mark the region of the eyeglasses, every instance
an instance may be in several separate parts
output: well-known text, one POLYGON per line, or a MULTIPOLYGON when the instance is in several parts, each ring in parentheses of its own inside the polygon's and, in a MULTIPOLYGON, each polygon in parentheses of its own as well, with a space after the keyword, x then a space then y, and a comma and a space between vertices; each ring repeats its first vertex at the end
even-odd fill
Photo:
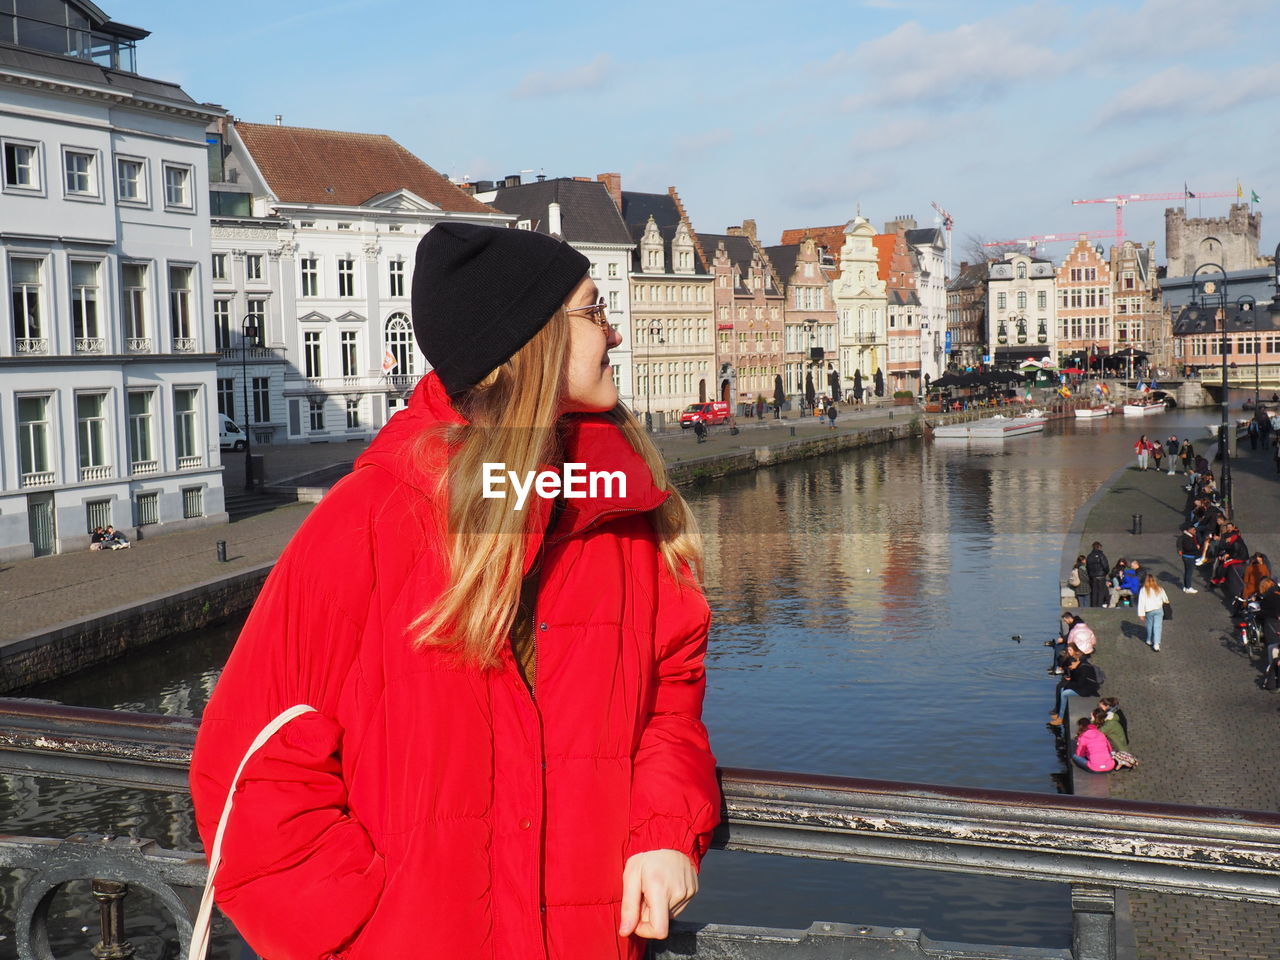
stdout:
POLYGON ((617 326, 607 321, 608 309, 605 299, 602 297, 594 303, 588 305, 566 309, 565 314, 584 313, 587 319, 595 324, 608 336, 612 333, 617 331, 617 326))

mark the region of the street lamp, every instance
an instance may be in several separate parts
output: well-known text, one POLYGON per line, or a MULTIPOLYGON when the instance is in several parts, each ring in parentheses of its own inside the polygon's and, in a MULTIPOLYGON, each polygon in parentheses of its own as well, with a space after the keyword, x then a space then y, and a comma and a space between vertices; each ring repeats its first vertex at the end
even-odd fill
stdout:
POLYGON ((662 336, 663 325, 661 320, 655 318, 648 324, 648 335, 646 341, 646 365, 647 369, 646 384, 646 429, 652 433, 651 396, 651 391, 653 375, 653 369, 650 360, 652 343, 655 338, 659 344, 666 343, 662 336))
POLYGON ((1227 303, 1226 270, 1218 263, 1203 263, 1193 272, 1191 281, 1192 301, 1189 313, 1191 319, 1197 319, 1202 299, 1206 304, 1215 300, 1222 320, 1221 350, 1222 362, 1221 378, 1222 382, 1222 416, 1219 433, 1219 450, 1222 457, 1221 482, 1223 502, 1230 506, 1231 500, 1231 479, 1229 433, 1227 303), (1199 280, 1199 275, 1208 268, 1217 271, 1221 279, 1199 280))
POLYGON ((245 461, 245 490, 250 493, 254 488, 251 453, 251 437, 249 405, 249 385, 247 375, 247 353, 251 339, 257 345, 260 336, 259 317, 255 314, 249 314, 244 318, 241 329, 242 377, 244 405, 245 461))
MULTIPOLYGON (((811 319, 802 322, 801 327, 808 338, 809 347, 807 360, 808 376, 812 379, 814 362, 813 357, 813 351, 815 344, 816 321, 811 319)), ((805 407, 805 400, 807 400, 807 380, 801 383, 800 390, 802 398, 801 403, 802 414, 805 407)), ((802 371, 806 370, 806 364, 802 364, 802 371)))
POLYGON ((1257 327, 1256 300, 1253 296, 1244 295, 1236 299, 1238 325, 1250 327, 1253 333, 1252 338, 1252 350, 1254 355, 1255 377, 1255 397, 1254 409, 1257 410, 1260 398, 1259 367, 1260 340, 1257 327), (1247 318, 1242 314, 1248 314, 1247 318))

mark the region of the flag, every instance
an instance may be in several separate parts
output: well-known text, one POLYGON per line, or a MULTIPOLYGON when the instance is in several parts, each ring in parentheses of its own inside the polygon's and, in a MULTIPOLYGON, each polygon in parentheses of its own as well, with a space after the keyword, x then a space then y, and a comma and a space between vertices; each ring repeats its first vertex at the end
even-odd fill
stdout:
POLYGON ((1187 198, 1195 198, 1196 195, 1190 191, 1185 181, 1184 182, 1184 192, 1187 198))
POLYGON ((1243 189, 1241 184, 1238 180, 1237 185, 1236 195, 1237 199, 1243 199, 1243 189))
POLYGON ((382 363, 382 370, 384 375, 390 374, 398 365, 398 361, 395 354, 389 348, 385 351, 382 363))
POLYGON ((1255 190, 1251 190, 1251 203, 1260 203, 1260 198, 1255 190))

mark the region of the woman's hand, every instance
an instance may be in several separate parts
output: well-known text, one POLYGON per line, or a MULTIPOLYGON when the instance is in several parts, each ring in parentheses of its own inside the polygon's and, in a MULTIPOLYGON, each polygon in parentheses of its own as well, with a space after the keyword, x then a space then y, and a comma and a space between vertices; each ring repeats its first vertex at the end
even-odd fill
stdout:
POLYGON ((668 936, 670 918, 678 915, 698 891, 698 878, 690 858, 679 851, 663 849, 635 854, 628 859, 624 868, 619 936, 635 935, 650 939, 664 939, 668 936))

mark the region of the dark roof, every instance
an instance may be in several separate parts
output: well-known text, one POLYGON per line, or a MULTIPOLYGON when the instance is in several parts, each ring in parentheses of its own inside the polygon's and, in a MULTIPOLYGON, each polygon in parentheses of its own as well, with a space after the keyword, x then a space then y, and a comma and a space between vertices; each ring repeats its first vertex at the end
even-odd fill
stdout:
MULTIPOLYGON (((1178 335, 1203 334, 1221 334, 1223 325, 1217 317, 1219 308, 1216 303, 1193 310, 1189 304, 1178 309, 1173 321, 1173 334, 1178 335)), ((1237 306, 1228 304, 1226 311, 1226 327, 1229 332, 1270 331, 1280 328, 1280 323, 1272 318, 1264 303, 1248 312, 1237 306)))
POLYGON ((937 242, 943 242, 942 233, 942 229, 935 227, 926 228, 909 229, 905 232, 908 243, 913 245, 920 244, 931 244, 937 242))
POLYGON ((557 178, 497 189, 491 204, 495 208, 531 221, 534 230, 547 234, 548 205, 554 202, 561 205, 562 236, 566 241, 575 242, 618 244, 630 244, 634 241, 604 184, 597 181, 577 180, 570 178, 557 178))
POLYGON ((795 272, 800 249, 800 245, 777 245, 765 247, 765 251, 777 274, 779 281, 784 284, 789 284, 795 272))
MULTIPOLYGON (((108 69, 90 61, 78 58, 47 53, 6 43, 0 43, 0 66, 71 82, 108 88, 143 97, 159 99, 192 106, 201 106, 178 85, 130 73, 108 69)), ((220 108, 212 107, 210 112, 223 113, 220 108)))
POLYGON ((493 213, 492 209, 462 191, 434 169, 388 136, 306 128, 236 122, 234 127, 275 196, 284 203, 310 203, 356 207, 382 195, 404 189, 446 211, 469 213, 493 213))
POLYGON ((978 286, 985 286, 987 278, 987 263, 967 264, 948 285, 947 290, 959 290, 972 288, 978 286))
MULTIPOLYGON (((670 273, 674 260, 671 245, 680 221, 679 208, 671 194, 656 194, 622 191, 622 217, 633 241, 638 246, 632 252, 632 272, 641 272, 642 268, 638 245, 645 232, 649 217, 653 218, 663 241, 665 263, 670 273)), ((707 272, 696 252, 693 258, 693 274, 705 276, 707 272)))
POLYGON ((744 235, 730 235, 704 234, 700 233, 699 237, 709 262, 714 261, 717 248, 722 241, 732 264, 740 267, 743 277, 747 274, 755 252, 750 239, 744 235))

